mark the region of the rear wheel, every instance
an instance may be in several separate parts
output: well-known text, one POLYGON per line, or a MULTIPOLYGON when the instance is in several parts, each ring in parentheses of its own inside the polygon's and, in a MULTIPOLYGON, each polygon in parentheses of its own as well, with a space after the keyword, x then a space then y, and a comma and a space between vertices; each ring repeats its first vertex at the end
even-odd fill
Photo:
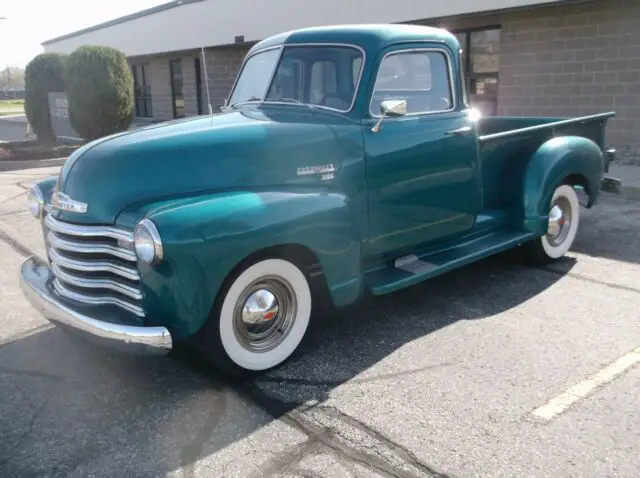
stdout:
POLYGON ((578 197, 574 188, 564 183, 556 189, 552 197, 549 215, 549 222, 546 234, 522 247, 526 262, 541 263, 549 263, 561 259, 570 249, 575 239, 579 225, 580 213, 580 206, 578 197))
POLYGON ((232 279, 221 296, 204 329, 204 341, 200 347, 214 364, 228 372, 239 375, 266 371, 281 364, 291 356, 299 345, 307 330, 311 316, 312 300, 311 290, 305 274, 293 263, 280 259, 266 259, 250 265, 232 279))

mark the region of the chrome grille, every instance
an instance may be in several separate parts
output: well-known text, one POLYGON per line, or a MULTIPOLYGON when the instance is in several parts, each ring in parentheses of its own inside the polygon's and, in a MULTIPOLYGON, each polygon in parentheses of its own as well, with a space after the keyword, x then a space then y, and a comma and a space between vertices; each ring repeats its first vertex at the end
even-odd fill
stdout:
POLYGON ((133 250, 133 233, 110 227, 77 225, 64 222, 47 215, 44 221, 47 252, 51 262, 51 269, 54 279, 52 284, 55 291, 62 297, 82 303, 93 305, 116 305, 140 317, 144 317, 144 310, 141 303, 140 276, 136 266, 136 256, 133 250))

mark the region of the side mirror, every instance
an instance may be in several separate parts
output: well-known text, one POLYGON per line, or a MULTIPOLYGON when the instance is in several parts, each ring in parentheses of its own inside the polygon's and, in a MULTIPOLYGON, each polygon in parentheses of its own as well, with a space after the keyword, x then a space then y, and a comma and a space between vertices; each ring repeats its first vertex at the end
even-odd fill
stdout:
POLYGON ((403 116, 407 114, 407 109, 408 105, 406 100, 385 100, 381 102, 381 112, 383 116, 403 116))
POLYGON ((408 104, 406 100, 382 100, 380 108, 381 112, 381 116, 379 120, 376 124, 372 129, 372 132, 376 133, 380 131, 381 124, 386 116, 403 116, 407 114, 408 104))

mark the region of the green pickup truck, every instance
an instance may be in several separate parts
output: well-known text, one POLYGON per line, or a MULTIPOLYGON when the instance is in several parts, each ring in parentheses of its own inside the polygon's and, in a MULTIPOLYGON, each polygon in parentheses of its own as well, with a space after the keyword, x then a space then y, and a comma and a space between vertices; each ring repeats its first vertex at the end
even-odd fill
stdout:
POLYGON ((105 137, 80 147, 65 163, 59 175, 39 182, 30 190, 29 207, 42 226, 48 259, 28 258, 21 267, 21 284, 28 299, 47 319, 112 346, 139 353, 164 354, 180 343, 199 349, 216 366, 236 374, 257 373, 280 365, 294 353, 307 331, 313 311, 321 306, 344 307, 366 296, 390 293, 508 249, 517 248, 529 261, 557 261, 570 249, 578 228, 581 208, 576 190, 587 194, 583 206, 593 207, 615 151, 605 149, 605 125, 614 112, 578 118, 483 117, 469 105, 461 59, 463 52, 454 35, 442 29, 404 25, 362 25, 304 29, 267 38, 251 48, 221 113, 177 120, 105 137))

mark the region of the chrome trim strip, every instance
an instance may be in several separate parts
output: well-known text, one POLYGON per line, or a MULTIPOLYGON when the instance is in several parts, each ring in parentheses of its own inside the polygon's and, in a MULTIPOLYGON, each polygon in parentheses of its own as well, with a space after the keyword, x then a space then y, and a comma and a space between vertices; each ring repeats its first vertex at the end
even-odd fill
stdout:
MULTIPOLYGON (((349 109, 345 110, 309 103, 304 103, 305 106, 343 113, 350 113, 353 109, 357 99, 367 60, 366 52, 361 46, 347 43, 325 43, 321 42, 315 43, 284 43, 280 45, 268 47, 255 52, 246 58, 237 77, 229 98, 232 97, 237 81, 242 73, 246 62, 255 55, 277 48, 281 48, 281 51, 270 79, 267 85, 267 88, 263 95, 265 98, 271 87, 275 75, 287 47, 333 47, 350 48, 358 50, 362 55, 362 63, 358 80, 355 85, 351 104, 349 109)), ((248 104, 268 104, 285 105, 289 106, 298 104, 289 102, 263 100, 260 102, 245 102, 237 103, 237 105, 248 104)))
POLYGON ((117 264, 104 261, 87 261, 69 258, 64 256, 53 248, 50 248, 48 252, 53 263, 68 269, 87 272, 98 272, 103 271, 112 273, 133 281, 139 281, 140 277, 139 273, 136 269, 127 267, 117 264))
POLYGON ((43 262, 34 257, 30 257, 21 264, 20 284, 23 292, 32 305, 50 322, 67 327, 107 346, 131 353, 145 355, 166 355, 171 351, 173 344, 171 335, 167 328, 163 327, 129 326, 102 320, 77 312, 61 301, 50 289, 48 285, 51 278, 51 271, 43 262))
MULTIPOLYGON (((454 76, 452 65, 452 58, 448 50, 444 48, 412 48, 396 50, 386 53, 380 62, 376 73, 376 77, 373 88, 371 91, 371 96, 369 104, 369 113, 373 118, 378 119, 382 116, 372 112, 372 108, 373 100, 379 78, 380 68, 387 57, 399 54, 417 52, 436 52, 444 54, 447 62, 449 77, 449 86, 452 97, 452 108, 445 110, 431 111, 411 113, 398 117, 399 118, 447 113, 455 111, 457 107, 458 101, 455 87, 454 76)), ((415 90, 406 90, 410 92, 415 90)), ((391 116, 387 119, 393 119, 391 116)))
POLYGON ((58 237, 51 231, 48 232, 47 239, 51 247, 58 249, 81 253, 108 254, 136 263, 137 259, 135 252, 122 248, 106 244, 84 243, 69 241, 58 237))
POLYGON ((125 295, 135 300, 142 300, 142 294, 139 288, 119 283, 110 279, 102 279, 84 278, 72 275, 62 270, 57 264, 53 263, 51 267, 51 272, 63 282, 82 288, 97 289, 108 289, 125 295))
POLYGON ((471 108, 468 95, 467 75, 465 63, 463 58, 464 50, 460 47, 458 54, 458 67, 460 71, 460 82, 462 90, 462 103, 465 108, 471 108))
POLYGON ((524 133, 530 133, 562 126, 588 122, 598 120, 604 120, 616 116, 616 112, 607 112, 598 114, 580 117, 575 117, 567 119, 516 129, 480 136, 477 138, 481 143, 492 140, 507 137, 509 137, 524 133))
POLYGON ((64 284, 57 279, 52 280, 53 289, 61 296, 72 300, 90 305, 116 305, 130 312, 139 317, 145 317, 144 309, 119 298, 110 296, 95 296, 83 294, 65 287, 64 284))
POLYGON ((46 216, 45 223, 49 229, 59 233, 81 237, 108 237, 126 242, 133 243, 134 239, 133 232, 129 232, 124 230, 106 226, 89 226, 73 224, 57 220, 50 215, 46 216))

